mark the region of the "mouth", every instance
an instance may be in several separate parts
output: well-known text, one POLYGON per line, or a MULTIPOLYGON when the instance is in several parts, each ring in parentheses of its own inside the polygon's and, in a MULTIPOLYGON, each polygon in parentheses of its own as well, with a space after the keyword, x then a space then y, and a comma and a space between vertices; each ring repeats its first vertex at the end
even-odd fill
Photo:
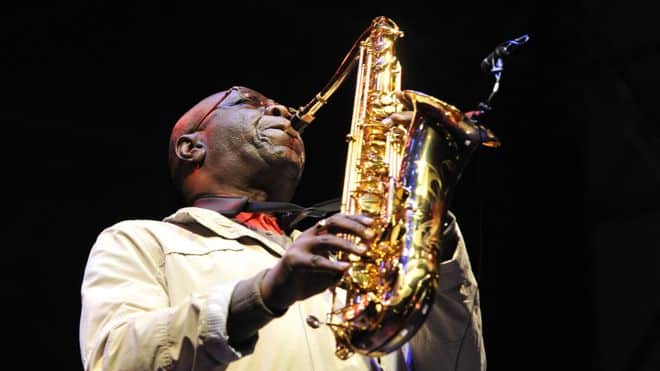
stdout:
POLYGON ((283 123, 272 123, 264 126, 263 130, 270 129, 276 129, 284 131, 286 131, 286 125, 283 123))

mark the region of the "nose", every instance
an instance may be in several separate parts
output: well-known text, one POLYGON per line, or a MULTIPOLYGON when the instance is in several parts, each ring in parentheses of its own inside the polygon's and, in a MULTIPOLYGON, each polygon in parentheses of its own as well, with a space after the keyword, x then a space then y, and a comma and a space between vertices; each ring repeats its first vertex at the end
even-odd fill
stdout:
POLYGON ((290 120, 291 118, 291 114, 288 109, 288 108, 280 104, 274 102, 268 105, 267 106, 265 112, 266 115, 277 116, 283 117, 290 120))

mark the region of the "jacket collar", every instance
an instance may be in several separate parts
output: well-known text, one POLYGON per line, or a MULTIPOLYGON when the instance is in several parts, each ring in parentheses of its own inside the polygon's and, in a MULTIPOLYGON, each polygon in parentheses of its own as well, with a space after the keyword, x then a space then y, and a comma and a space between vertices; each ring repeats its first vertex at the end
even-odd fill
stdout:
MULTIPOLYGON (((270 252, 278 256, 283 255, 285 248, 266 237, 212 210, 198 207, 185 207, 177 211, 173 214, 163 219, 163 221, 177 224, 187 224, 196 223, 205 227, 221 237, 228 239, 238 239, 244 237, 248 237, 259 242, 270 252)), ((290 237, 295 238, 299 233, 293 232, 290 237)))

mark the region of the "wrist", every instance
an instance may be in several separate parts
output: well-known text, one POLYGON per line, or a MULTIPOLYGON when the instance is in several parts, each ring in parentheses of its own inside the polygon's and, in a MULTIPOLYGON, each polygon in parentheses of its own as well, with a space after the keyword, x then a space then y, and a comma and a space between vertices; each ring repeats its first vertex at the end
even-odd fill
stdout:
POLYGON ((278 312, 272 310, 265 305, 260 293, 260 283, 265 273, 264 270, 251 278, 238 282, 233 291, 230 302, 226 326, 229 339, 231 345, 237 347, 253 338, 257 333, 259 329, 275 318, 282 316, 286 311, 278 312))
POLYGON ((276 273, 280 270, 279 264, 268 270, 262 277, 259 287, 260 287, 260 294, 265 307, 274 313, 284 313, 293 302, 294 301, 288 301, 285 296, 277 292, 278 274, 276 273))

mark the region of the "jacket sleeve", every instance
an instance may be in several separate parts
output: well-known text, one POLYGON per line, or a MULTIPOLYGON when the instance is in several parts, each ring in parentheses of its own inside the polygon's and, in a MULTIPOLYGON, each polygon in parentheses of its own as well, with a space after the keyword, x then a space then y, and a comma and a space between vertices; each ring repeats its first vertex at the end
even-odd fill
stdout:
POLYGON ((93 246, 86 267, 81 290, 82 304, 80 327, 80 340, 81 354, 85 370, 132 370, 181 369, 201 369, 222 366, 253 350, 256 337, 250 342, 243 342, 240 350, 232 348, 228 342, 226 323, 231 295, 236 282, 228 283, 215 288, 205 295, 192 295, 180 305, 170 306, 164 271, 165 256, 157 240, 146 227, 130 222, 122 222, 102 232, 93 246))
POLYGON ((439 267, 440 281, 434 304, 424 324, 410 342, 409 354, 415 371, 436 370, 436 371, 449 370, 474 371, 486 369, 486 359, 483 341, 478 286, 472 271, 464 240, 455 218, 450 226, 443 235, 443 243, 455 244, 453 256, 448 260, 441 262, 439 267))

